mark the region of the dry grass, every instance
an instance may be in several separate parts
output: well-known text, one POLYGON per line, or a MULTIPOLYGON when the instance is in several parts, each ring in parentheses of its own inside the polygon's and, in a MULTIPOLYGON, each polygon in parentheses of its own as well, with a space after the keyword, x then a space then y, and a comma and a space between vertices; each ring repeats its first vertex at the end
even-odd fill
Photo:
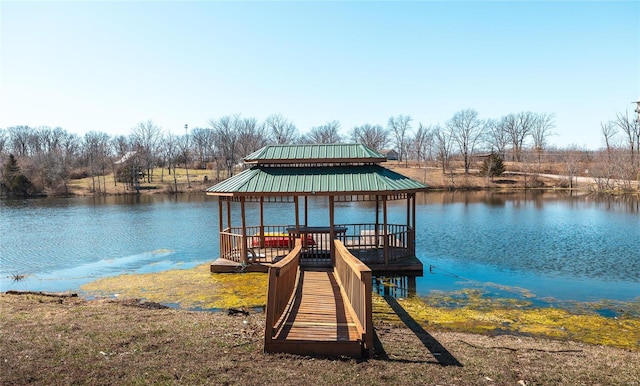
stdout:
MULTIPOLYGON (((373 294, 374 316, 381 321, 399 324, 398 312, 406 312, 424 328, 452 331, 491 334, 501 333, 533 336, 561 340, 570 340, 640 351, 640 299, 608 305, 622 311, 617 318, 608 318, 597 314, 596 309, 607 304, 593 303, 576 303, 575 310, 550 307, 534 307, 526 300, 503 298, 485 298, 481 291, 465 289, 453 293, 441 294, 432 294, 426 297, 411 297, 398 300, 393 311, 381 297, 373 294), (455 307, 447 306, 455 303, 455 307)), ((208 263, 190 269, 140 274, 126 274, 113 277, 102 278, 82 286, 83 295, 91 297, 116 297, 133 299, 142 298, 148 301, 165 304, 176 304, 185 309, 217 309, 240 308, 260 309, 266 303, 267 277, 266 273, 220 274, 210 274, 208 263)))
MULTIPOLYGON (((383 166, 416 180, 427 184, 430 188, 451 190, 460 189, 508 189, 539 188, 563 188, 563 180, 539 177, 534 179, 530 176, 526 180, 522 175, 507 174, 493 180, 480 175, 476 170, 467 175, 462 168, 456 168, 443 174, 441 169, 433 167, 427 168, 419 168, 415 165, 393 162, 386 162, 383 166)), ((144 194, 155 193, 174 193, 177 187, 178 192, 201 192, 216 183, 217 174, 215 170, 209 170, 189 169, 189 185, 187 182, 186 169, 178 169, 176 175, 176 183, 174 184, 173 175, 168 175, 165 169, 163 177, 161 168, 155 168, 152 183, 141 181, 140 186, 140 192, 144 194)), ((100 193, 105 194, 130 194, 135 192, 122 183, 114 183, 113 175, 109 174, 104 181, 100 178, 100 193)), ((68 185, 72 194, 81 196, 94 194, 92 177, 84 178, 70 181, 68 185)), ((222 171, 220 177, 225 178, 225 172, 222 171)))
MULTIPOLYGON (((551 189, 564 188, 564 182, 560 179, 555 179, 543 177, 536 177, 528 176, 526 179, 523 175, 507 173, 493 179, 483 176, 476 170, 471 170, 469 174, 465 174, 463 168, 453 168, 444 174, 440 168, 434 167, 425 168, 410 164, 407 166, 403 164, 393 163, 389 162, 383 166, 408 177, 426 184, 432 189, 461 190, 491 189, 506 190, 530 188, 538 188, 551 189)), ((508 171, 516 171, 512 166, 508 171)))
MULTIPOLYGON (((162 171, 160 167, 153 170, 152 182, 147 182, 140 179, 140 193, 171 193, 175 192, 176 184, 178 192, 201 192, 216 183, 216 170, 188 169, 189 179, 187 180, 187 169, 177 169, 175 183, 174 176, 168 174, 167 170, 162 171)), ((100 182, 98 187, 98 177, 93 178, 87 177, 70 181, 68 187, 71 194, 81 196, 94 195, 94 181, 96 185, 95 190, 102 194, 112 195, 127 194, 131 194, 135 192, 131 187, 127 187, 124 183, 118 182, 114 182, 113 174, 108 174, 104 179, 100 176, 100 182)))
POLYGON ((0 384, 279 384, 283 385, 314 384, 439 384, 446 385, 507 384, 511 385, 556 384, 640 384, 640 353, 607 347, 514 336, 489 336, 451 332, 425 331, 407 319, 406 324, 376 319, 376 329, 379 340, 374 359, 366 361, 342 358, 333 359, 266 354, 262 352, 264 317, 260 312, 247 316, 228 316, 224 313, 197 312, 155 308, 155 304, 126 301, 99 300, 87 301, 76 298, 57 299, 31 295, 0 295, 0 384))

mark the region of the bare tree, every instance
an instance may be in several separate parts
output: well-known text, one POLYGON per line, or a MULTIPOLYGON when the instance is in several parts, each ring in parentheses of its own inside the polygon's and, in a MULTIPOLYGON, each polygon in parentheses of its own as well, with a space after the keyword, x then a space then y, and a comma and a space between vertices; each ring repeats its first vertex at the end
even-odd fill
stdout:
POLYGON ((6 145, 8 141, 8 134, 6 130, 1 128, 0 129, 0 155, 2 155, 4 154, 6 149, 6 145))
POLYGON ((394 136, 395 142, 396 147, 398 148, 399 160, 400 162, 406 158, 406 141, 408 133, 411 129, 411 124, 412 118, 407 115, 399 115, 396 117, 390 117, 388 121, 388 126, 391 132, 394 136))
POLYGON ((453 139, 457 144, 463 157, 464 163, 465 174, 469 173, 471 157, 479 141, 483 138, 485 127, 483 121, 478 118, 478 112, 472 109, 458 111, 446 124, 450 132, 453 139))
POLYGON ((319 144, 326 144, 341 143, 342 141, 340 134, 339 136, 340 122, 335 120, 326 123, 326 124, 319 126, 312 127, 309 133, 305 137, 304 141, 308 143, 319 144))
POLYGON ((24 157, 29 155, 29 140, 32 130, 29 126, 15 126, 8 128, 10 147, 10 152, 17 157, 24 157))
POLYGON ((606 122, 600 122, 601 130, 602 135, 605 142, 606 150, 609 160, 611 157, 613 140, 617 133, 617 131, 615 123, 611 121, 606 122))
POLYGON ((374 150, 379 151, 383 150, 389 144, 389 131, 384 129, 381 125, 372 125, 367 123, 353 128, 350 133, 350 137, 353 142, 362 144, 374 150))
POLYGON ((170 132, 167 132, 164 138, 163 155, 166 159, 168 164, 169 173, 171 174, 171 170, 173 167, 173 177, 174 185, 173 192, 176 193, 178 192, 177 179, 176 168, 178 155, 180 154, 179 145, 179 138, 178 138, 170 132))
POLYGON ((117 186, 117 180, 118 182, 117 173, 117 169, 116 165, 118 165, 124 162, 126 156, 132 149, 132 143, 124 136, 120 135, 115 137, 111 140, 111 146, 113 155, 114 154, 116 161, 112 163, 112 167, 114 178, 114 186, 117 186))
POLYGON ((486 135, 485 140, 487 144, 490 148, 491 152, 497 154, 503 161, 506 157, 506 149, 510 141, 506 130, 502 126, 503 122, 502 120, 488 119, 485 123, 486 130, 485 128, 486 135))
POLYGON ((245 118, 240 120, 239 119, 237 132, 238 152, 241 157, 245 157, 255 151, 263 147, 267 144, 267 140, 266 129, 264 125, 258 125, 256 118, 245 118))
POLYGON ((500 127, 505 130, 511 142, 512 146, 513 156, 512 160, 520 162, 521 160, 521 155, 525 140, 531 131, 535 120, 534 114, 531 112, 522 112, 517 114, 510 114, 501 118, 500 127))
POLYGON ((227 176, 229 177, 233 176, 233 169, 238 160, 237 142, 238 134, 238 126, 240 118, 237 114, 233 116, 226 116, 222 117, 217 120, 210 120, 210 124, 216 133, 216 148, 220 151, 220 156, 224 161, 228 172, 227 176))
POLYGON ((433 144, 433 133, 431 128, 423 125, 419 122, 419 126, 414 136, 412 142, 412 147, 416 155, 416 159, 419 167, 421 161, 425 161, 425 168, 426 166, 426 161, 430 155, 433 144))
POLYGON ((109 138, 108 134, 100 132, 91 131, 85 134, 83 146, 85 158, 89 166, 90 175, 92 180, 92 191, 100 193, 106 188, 106 165, 110 163, 109 156, 109 138), (101 189, 100 176, 103 176, 103 183, 101 189), (96 176, 97 178, 97 187, 96 184, 96 176))
POLYGON ((616 118, 614 122, 616 126, 622 130, 626 137, 631 158, 630 161, 631 165, 635 165, 636 155, 640 156, 640 122, 637 120, 629 116, 628 112, 625 112, 625 114, 617 113, 616 118))
POLYGON ((189 166, 190 146, 191 146, 189 133, 188 132, 188 127, 185 123, 185 135, 180 137, 178 141, 178 146, 181 152, 184 159, 184 163, 185 167, 187 182, 187 187, 191 189, 189 174, 189 166))
POLYGON ((203 169, 206 167, 206 162, 208 162, 209 158, 213 153, 213 149, 215 144, 215 133, 213 129, 207 128, 195 128, 191 130, 191 135, 193 143, 193 148, 196 154, 198 162, 198 168, 203 169))
POLYGON ((566 150, 560 154, 560 162, 564 164, 568 181, 568 189, 576 189, 578 186, 578 182, 581 171, 585 169, 590 157, 589 152, 585 149, 583 149, 576 145, 571 145, 566 148, 566 150))
POLYGON ((60 141, 60 148, 58 156, 59 160, 59 175, 62 181, 65 194, 68 194, 68 182, 70 178, 71 170, 75 160, 77 158, 80 147, 80 139, 77 135, 68 133, 65 132, 60 141))
MULTIPOLYGON (((1 128, 0 129, 0 165, 4 165, 5 152, 6 150, 8 139, 8 134, 6 130, 1 128)), ((4 179, 3 178, 2 172, 2 168, 0 168, 0 180, 4 179)))
POLYGON ((160 148, 161 128, 155 125, 151 119, 147 121, 138 123, 131 131, 132 142, 138 153, 137 156, 141 159, 146 170, 147 182, 152 182, 153 169, 159 148, 160 148))
POLYGON ((275 114, 268 117, 263 124, 266 130, 269 134, 270 141, 276 144, 288 144, 297 143, 299 139, 298 130, 295 125, 280 114, 275 114))
POLYGON ((533 147, 536 152, 538 161, 538 169, 540 169, 542 153, 543 153, 546 147, 548 137, 552 134, 551 130, 555 127, 554 114, 542 113, 534 114, 535 120, 531 130, 531 136, 533 140, 533 147))
POLYGON ((441 161, 442 169, 442 173, 445 174, 446 170, 449 166, 449 161, 450 159, 453 141, 450 132, 446 130, 439 125, 435 125, 432 130, 434 139, 434 144, 437 154, 437 158, 441 161))

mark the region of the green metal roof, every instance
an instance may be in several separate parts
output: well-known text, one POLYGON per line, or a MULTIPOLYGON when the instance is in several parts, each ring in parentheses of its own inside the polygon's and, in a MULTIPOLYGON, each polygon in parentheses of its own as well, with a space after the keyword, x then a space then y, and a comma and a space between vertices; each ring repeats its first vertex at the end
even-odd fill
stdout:
POLYGON ((385 156, 361 144, 303 144, 301 145, 268 145, 253 153, 244 158, 244 162, 261 164, 274 163, 314 163, 325 162, 340 163, 349 162, 354 163, 359 162, 378 163, 386 160, 385 156))
POLYGON ((378 165, 319 167, 284 167, 262 166, 257 165, 208 189, 206 194, 219 195, 248 196, 271 195, 327 195, 350 194, 401 193, 420 191, 426 189, 426 185, 378 165))

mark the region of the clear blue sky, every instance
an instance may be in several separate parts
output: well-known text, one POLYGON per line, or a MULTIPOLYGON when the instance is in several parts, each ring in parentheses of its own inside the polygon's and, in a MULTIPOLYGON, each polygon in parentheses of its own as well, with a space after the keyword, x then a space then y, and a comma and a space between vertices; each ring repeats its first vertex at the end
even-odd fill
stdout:
POLYGON ((523 110, 556 114, 556 135, 549 141, 559 146, 576 145, 592 148, 601 147, 600 122, 614 119, 616 112, 633 111, 632 101, 640 99, 640 1, 566 2, 228 2, 14 2, 0 1, 0 125, 58 126, 80 135, 92 130, 126 135, 136 123, 151 119, 161 128, 182 134, 185 122, 190 127, 208 127, 209 120, 233 113, 262 120, 277 112, 292 120, 302 132, 331 120, 340 120, 344 132, 365 123, 385 125, 390 115, 412 115, 414 125, 443 123, 460 109, 475 108, 482 118, 496 118, 523 110))

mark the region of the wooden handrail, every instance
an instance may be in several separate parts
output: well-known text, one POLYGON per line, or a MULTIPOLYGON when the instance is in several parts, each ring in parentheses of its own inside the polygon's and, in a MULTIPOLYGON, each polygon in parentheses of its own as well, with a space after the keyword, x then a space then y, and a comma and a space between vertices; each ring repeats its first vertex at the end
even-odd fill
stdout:
POLYGON ((372 273, 370 268, 351 254, 347 249, 339 240, 335 240, 335 266, 334 271, 344 293, 343 294, 349 301, 349 303, 356 317, 356 325, 362 337, 363 347, 363 352, 366 352, 368 356, 372 356, 373 352, 373 332, 372 309, 372 273))
POLYGON ((268 288, 266 309, 265 338, 265 351, 269 351, 269 347, 272 341, 276 329, 276 325, 286 310, 294 294, 297 285, 298 275, 299 261, 302 248, 302 243, 300 239, 296 239, 295 247, 285 258, 269 267, 268 274, 268 288))

